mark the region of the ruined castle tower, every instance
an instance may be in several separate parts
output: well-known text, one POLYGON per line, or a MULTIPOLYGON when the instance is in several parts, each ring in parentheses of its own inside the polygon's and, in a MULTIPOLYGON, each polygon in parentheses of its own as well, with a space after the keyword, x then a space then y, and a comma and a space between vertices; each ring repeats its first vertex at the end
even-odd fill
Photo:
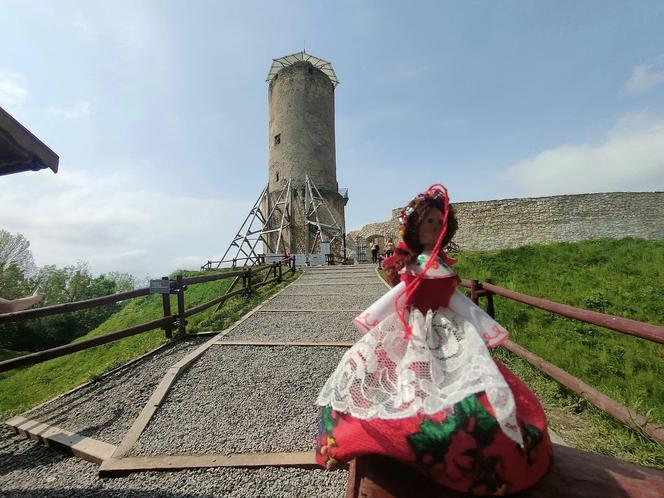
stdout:
MULTIPOLYGON (((306 220, 311 220, 312 201, 306 181, 307 176, 318 190, 329 210, 319 208, 320 222, 323 226, 332 222, 328 218, 330 212, 345 235, 345 218, 344 211, 348 198, 346 191, 340 192, 336 174, 334 92, 338 81, 330 63, 303 51, 274 60, 268 75, 269 136, 268 183, 267 212, 284 194, 284 188, 290 180, 290 227, 281 232, 291 253, 316 253, 316 232, 319 228, 306 220)), ((339 254, 343 252, 341 236, 332 242, 334 252, 339 254)), ((272 239, 277 237, 276 233, 267 235, 272 239)))

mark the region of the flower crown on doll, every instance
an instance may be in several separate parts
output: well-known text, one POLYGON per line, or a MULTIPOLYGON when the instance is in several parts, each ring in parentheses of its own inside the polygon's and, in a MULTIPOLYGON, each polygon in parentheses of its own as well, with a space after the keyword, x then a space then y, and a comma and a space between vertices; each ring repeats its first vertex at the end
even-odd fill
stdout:
POLYGON ((407 324, 405 315, 411 298, 419 286, 428 271, 436 262, 437 256, 440 255, 448 264, 452 264, 456 261, 447 258, 443 250, 443 240, 445 236, 450 208, 447 190, 442 184, 433 184, 424 192, 419 194, 400 212, 400 232, 402 239, 406 232, 406 228, 409 218, 416 210, 416 204, 420 201, 428 199, 442 200, 444 208, 443 213, 443 221, 442 228, 430 257, 420 274, 412 281, 395 297, 394 304, 395 310, 404 328, 406 340, 411 335, 412 331, 411 327, 407 324), (405 294, 405 298, 400 306, 399 301, 405 294))
POLYGON ((400 224, 399 231, 402 239, 406 232, 406 227, 409 219, 416 209, 414 204, 418 201, 429 199, 436 200, 442 200, 447 210, 449 203, 446 188, 440 184, 434 184, 426 191, 417 195, 408 205, 401 210, 399 217, 400 224))

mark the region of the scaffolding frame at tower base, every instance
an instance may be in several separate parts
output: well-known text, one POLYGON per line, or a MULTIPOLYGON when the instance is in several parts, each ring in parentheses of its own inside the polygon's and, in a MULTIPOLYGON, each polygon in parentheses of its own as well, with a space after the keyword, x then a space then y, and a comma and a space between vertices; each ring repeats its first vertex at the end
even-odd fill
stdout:
MULTIPOLYGON (((302 222, 305 234, 304 253, 300 254, 293 250, 293 230, 297 224, 294 215, 292 179, 286 179, 273 204, 271 200, 278 191, 269 192, 269 183, 265 186, 220 260, 209 260, 201 266, 201 270, 210 270, 225 267, 252 266, 264 263, 271 257, 286 257, 292 255, 302 256, 296 260, 308 263, 310 256, 320 253, 321 243, 340 244, 345 254, 345 232, 336 219, 326 200, 310 177, 306 174, 304 187, 305 193, 304 218, 302 222), (259 253, 258 246, 262 242, 264 251, 259 253)), ((327 262, 330 258, 323 254, 322 260, 327 262)))

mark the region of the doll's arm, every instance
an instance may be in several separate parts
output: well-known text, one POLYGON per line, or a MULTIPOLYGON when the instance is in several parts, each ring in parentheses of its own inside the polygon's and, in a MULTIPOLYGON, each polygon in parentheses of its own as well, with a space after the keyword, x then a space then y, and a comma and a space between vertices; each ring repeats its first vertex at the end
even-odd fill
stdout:
MULTIPOLYGON (((392 288, 384 295, 353 320, 354 325, 362 333, 366 333, 377 325, 394 311, 394 300, 399 292, 405 288, 405 283, 402 282, 392 288)), ((404 297, 401 297, 399 304, 403 301, 404 297)))
POLYGON ((450 300, 448 307, 453 311, 461 315, 470 321, 477 329, 488 348, 492 348, 496 347, 508 339, 509 335, 508 331, 492 318, 483 310, 475 304, 459 290, 456 290, 450 300))

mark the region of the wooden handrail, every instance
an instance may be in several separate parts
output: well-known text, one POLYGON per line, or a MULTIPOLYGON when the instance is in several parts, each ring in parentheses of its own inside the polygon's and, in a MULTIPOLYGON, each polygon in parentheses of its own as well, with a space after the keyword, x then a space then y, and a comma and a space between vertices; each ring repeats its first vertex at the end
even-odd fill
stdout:
POLYGON ((664 427, 648 421, 645 417, 630 409, 565 371, 513 342, 509 340, 502 344, 508 350, 526 361, 547 375, 585 399, 598 408, 630 427, 635 427, 643 431, 652 439, 664 447, 664 427))
POLYGON ((586 310, 509 290, 484 281, 482 289, 503 297, 564 316, 570 318, 589 323, 661 344, 664 344, 664 327, 592 311, 586 310))
POLYGON ((20 367, 38 363, 92 347, 108 343, 120 339, 162 327, 175 321, 176 317, 169 316, 115 332, 99 336, 83 341, 72 343, 38 352, 32 353, 0 362, 0 372, 6 371, 20 367))
MULTIPOLYGON (((158 328, 164 328, 167 337, 171 339, 171 328, 175 323, 182 334, 185 330, 186 318, 233 297, 263 286, 282 280, 281 272, 274 278, 267 280, 269 272, 266 276, 266 280, 258 284, 252 284, 250 278, 246 278, 246 287, 225 294, 207 302, 186 310, 184 302, 184 292, 187 286, 229 278, 248 277, 267 270, 280 270, 283 263, 292 259, 288 257, 277 262, 262 266, 257 270, 249 267, 242 270, 184 278, 180 274, 175 281, 170 281, 171 294, 177 294, 178 313, 170 316, 170 294, 162 294, 164 314, 163 318, 115 332, 37 352, 0 362, 0 372, 38 363, 134 335, 158 328)), ((90 308, 150 294, 150 288, 141 288, 130 291, 77 302, 60 304, 47 307, 0 315, 0 324, 52 315, 90 308)))
POLYGON ((93 308, 101 305, 113 303, 142 296, 149 295, 149 288, 146 287, 120 293, 113 294, 96 298, 68 303, 64 303, 50 306, 27 310, 4 314, 0 314, 0 324, 35 318, 43 317, 67 312, 71 312, 83 309, 93 308))
POLYGON ((242 276, 245 270, 238 270, 231 272, 226 272, 209 275, 204 275, 192 277, 186 277, 182 279, 183 285, 192 285, 214 281, 233 277, 242 276))

